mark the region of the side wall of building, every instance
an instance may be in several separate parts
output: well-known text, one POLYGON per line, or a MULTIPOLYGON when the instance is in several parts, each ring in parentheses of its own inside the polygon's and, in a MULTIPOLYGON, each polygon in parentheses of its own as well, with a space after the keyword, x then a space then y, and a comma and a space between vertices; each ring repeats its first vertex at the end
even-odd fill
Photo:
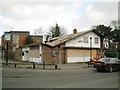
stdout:
POLYGON ((51 47, 43 45, 42 48, 42 58, 43 62, 47 63, 51 63, 56 64, 65 63, 66 61, 66 57, 65 53, 66 55, 66 51, 63 49, 64 45, 65 44, 61 45, 51 48, 53 47, 51 47), (53 56, 53 52, 55 51, 56 52, 56 56, 53 56))
POLYGON ((22 60, 22 48, 18 48, 17 50, 16 48, 15 56, 15 60, 22 60))

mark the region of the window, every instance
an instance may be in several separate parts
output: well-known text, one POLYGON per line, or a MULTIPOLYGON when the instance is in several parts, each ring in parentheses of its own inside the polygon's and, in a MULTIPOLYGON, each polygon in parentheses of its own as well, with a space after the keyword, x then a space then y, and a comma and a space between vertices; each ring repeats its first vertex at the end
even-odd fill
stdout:
POLYGON ((116 63, 116 59, 114 58, 112 58, 110 62, 112 63, 116 63))
POLYGON ((94 42, 95 44, 99 44, 99 38, 94 38, 94 42))
POLYGON ((84 43, 88 43, 88 37, 86 36, 85 35, 83 39, 84 43))
POLYGON ((54 49, 52 52, 52 57, 56 57, 57 55, 57 53, 54 49))
POLYGON ((22 52, 22 56, 24 56, 24 52, 22 52))
POLYGON ((58 48, 60 48, 60 45, 58 45, 58 48))

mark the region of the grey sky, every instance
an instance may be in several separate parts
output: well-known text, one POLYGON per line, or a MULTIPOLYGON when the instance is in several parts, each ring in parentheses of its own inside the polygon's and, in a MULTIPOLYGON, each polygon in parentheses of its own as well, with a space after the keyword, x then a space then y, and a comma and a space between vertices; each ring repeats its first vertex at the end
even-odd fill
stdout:
POLYGON ((102 24, 109 25, 111 20, 117 20, 118 18, 118 0, 99 0, 101 1, 95 0, 60 0, 56 2, 56 0, 29 0, 31 1, 23 0, 0 0, 0 36, 6 31, 11 31, 11 30, 15 31, 19 30, 24 31, 30 31, 32 35, 33 33, 33 31, 41 26, 44 32, 44 33, 48 32, 49 28, 55 24, 56 23, 58 23, 58 25, 65 27, 68 33, 72 33, 73 28, 77 28, 79 32, 80 31, 86 30, 90 29, 92 25, 97 25, 102 24))

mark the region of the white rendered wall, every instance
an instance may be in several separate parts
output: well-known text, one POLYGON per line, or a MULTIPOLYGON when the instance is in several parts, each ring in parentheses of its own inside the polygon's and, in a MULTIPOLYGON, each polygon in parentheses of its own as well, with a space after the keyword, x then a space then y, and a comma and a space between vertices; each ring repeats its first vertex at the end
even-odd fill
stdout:
POLYGON ((92 48, 100 48, 100 37, 96 34, 94 32, 90 32, 88 33, 83 35, 75 38, 76 39, 69 40, 71 41, 66 42, 66 46, 75 47, 85 47, 89 48, 90 46, 90 37, 92 37, 92 48), (84 36, 87 36, 88 38, 88 43, 84 43, 83 40, 84 36), (99 44, 95 44, 94 42, 94 38, 99 38, 99 42, 98 40, 99 44))

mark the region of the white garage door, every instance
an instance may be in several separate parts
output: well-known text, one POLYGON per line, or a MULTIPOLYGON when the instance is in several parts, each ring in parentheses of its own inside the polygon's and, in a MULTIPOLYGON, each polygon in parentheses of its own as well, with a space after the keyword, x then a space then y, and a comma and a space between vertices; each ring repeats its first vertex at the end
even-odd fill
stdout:
POLYGON ((73 63, 82 62, 86 62, 90 60, 90 52, 91 51, 87 50, 73 49, 68 49, 67 52, 67 63, 73 63))

